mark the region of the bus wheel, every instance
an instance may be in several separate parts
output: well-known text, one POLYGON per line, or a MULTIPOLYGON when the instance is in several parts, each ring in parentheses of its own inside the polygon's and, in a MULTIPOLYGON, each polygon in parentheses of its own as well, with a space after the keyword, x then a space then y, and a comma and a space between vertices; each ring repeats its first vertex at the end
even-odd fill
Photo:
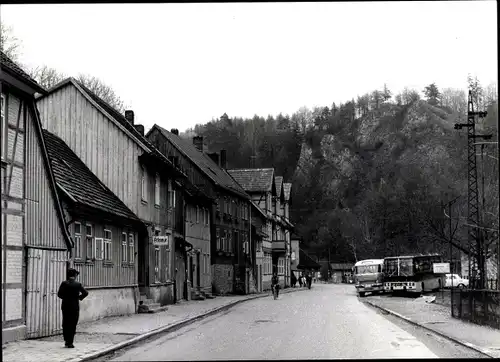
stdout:
POLYGON ((359 296, 361 297, 365 297, 365 292, 359 292, 359 296))

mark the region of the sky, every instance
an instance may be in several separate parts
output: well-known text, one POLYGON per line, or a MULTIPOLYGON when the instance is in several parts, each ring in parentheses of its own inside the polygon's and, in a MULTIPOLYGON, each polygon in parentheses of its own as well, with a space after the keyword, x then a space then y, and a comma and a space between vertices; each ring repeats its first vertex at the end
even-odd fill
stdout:
POLYGON ((20 61, 28 66, 47 65, 69 75, 84 73, 98 77, 111 86, 130 109, 134 110, 137 124, 143 124, 147 130, 156 123, 168 129, 177 128, 182 131, 195 125, 205 123, 226 113, 231 117, 248 117, 295 113, 300 107, 331 106, 332 102, 340 103, 367 92, 383 88, 384 82, 395 94, 406 86, 420 90, 434 81, 439 87, 466 88, 467 73, 475 74, 484 85, 497 80, 497 1, 439 1, 415 2, 250 3, 128 4, 4 5, 0 6, 0 20, 7 25, 22 42, 20 61))

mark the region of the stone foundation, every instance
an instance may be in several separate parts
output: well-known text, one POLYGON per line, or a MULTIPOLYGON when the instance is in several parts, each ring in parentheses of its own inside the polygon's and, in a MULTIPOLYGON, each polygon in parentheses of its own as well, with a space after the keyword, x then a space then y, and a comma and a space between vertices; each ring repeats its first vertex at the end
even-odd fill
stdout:
POLYGON ((86 322, 101 319, 105 317, 114 316, 127 315, 136 313, 136 298, 134 288, 130 287, 129 288, 103 289, 88 289, 89 295, 80 304, 80 315, 79 322, 86 322))

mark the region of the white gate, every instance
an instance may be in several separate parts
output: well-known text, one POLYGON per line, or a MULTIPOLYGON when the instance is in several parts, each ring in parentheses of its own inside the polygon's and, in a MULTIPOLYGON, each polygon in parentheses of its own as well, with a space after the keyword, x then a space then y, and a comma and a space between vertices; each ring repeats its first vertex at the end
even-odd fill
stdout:
POLYGON ((60 283, 66 279, 66 263, 68 259, 68 252, 65 250, 49 250, 32 248, 28 247, 27 277, 26 292, 26 312, 27 338, 36 338, 54 335, 62 333, 62 325, 61 302, 57 295, 58 290, 60 283))

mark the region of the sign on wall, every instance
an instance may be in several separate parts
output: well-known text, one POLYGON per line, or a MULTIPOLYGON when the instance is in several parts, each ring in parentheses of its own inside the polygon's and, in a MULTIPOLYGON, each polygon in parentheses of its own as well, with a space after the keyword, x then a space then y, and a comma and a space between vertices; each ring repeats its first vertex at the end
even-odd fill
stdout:
POLYGON ((166 246, 168 250, 170 247, 170 235, 165 235, 167 236, 154 236, 152 237, 153 245, 164 246, 166 246))
POLYGON ((443 274, 450 273, 450 263, 433 263, 433 273, 438 274, 443 274))

